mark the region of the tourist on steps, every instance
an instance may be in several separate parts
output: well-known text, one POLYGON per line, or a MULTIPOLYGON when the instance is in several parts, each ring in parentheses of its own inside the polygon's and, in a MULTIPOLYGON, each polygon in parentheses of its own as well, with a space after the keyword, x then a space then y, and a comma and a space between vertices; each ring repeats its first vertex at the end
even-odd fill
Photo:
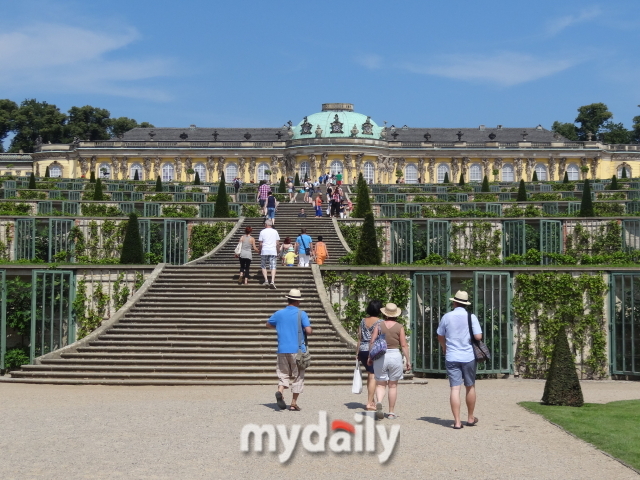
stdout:
POLYGON ((272 223, 270 219, 265 222, 265 228, 261 231, 259 236, 261 259, 261 267, 264 279, 265 288, 271 286, 271 288, 276 289, 275 280, 278 252, 280 240, 278 232, 272 228, 272 223), (271 282, 269 282, 267 274, 267 268, 271 269, 271 282))
POLYGON ((279 249, 279 254, 282 259, 282 265, 285 266, 285 255, 288 253, 289 249, 294 249, 294 245, 291 241, 290 237, 286 237, 283 244, 282 243, 279 249))
POLYGON ((323 203, 322 198, 322 194, 323 193, 319 192, 316 197, 315 202, 315 217, 318 218, 323 216, 322 209, 323 203))
POLYGON ((356 357, 367 371, 367 381, 368 401, 365 408, 369 411, 376 411, 376 406, 375 401, 376 383, 373 366, 368 364, 370 342, 373 331, 381 321, 380 316, 382 304, 379 300, 371 300, 366 309, 367 317, 362 319, 358 330, 358 339, 356 351, 356 357))
POLYGON ((260 185, 258 189, 258 194, 257 198, 261 211, 261 215, 266 216, 266 202, 268 195, 271 189, 269 185, 265 180, 261 180, 260 185))
POLYGON ((287 186, 287 192, 289 193, 290 203, 296 203, 295 196, 294 186, 293 182, 289 177, 289 180, 287 186))
POLYGON ((284 390, 289 388, 290 384, 293 396, 289 410, 294 411, 300 411, 298 404, 299 395, 303 392, 305 370, 299 367, 296 361, 296 356, 299 351, 306 352, 306 336, 313 334, 308 314, 299 308, 302 298, 300 290, 292 288, 286 297, 288 301, 287 307, 274 313, 266 323, 266 327, 276 329, 278 342, 276 371, 279 380, 278 385, 278 390, 275 395, 278 407, 282 410, 286 409, 286 403, 283 396, 284 390))
POLYGON ((248 282, 250 265, 252 260, 252 250, 259 254, 259 251, 256 245, 255 240, 251 235, 252 231, 252 227, 248 226, 245 229, 245 234, 241 237, 239 242, 241 245, 241 252, 239 256, 240 268, 238 283, 240 285, 244 283, 246 285, 248 282))
POLYGON ((373 365, 376 382, 376 392, 377 402, 375 415, 378 420, 384 418, 382 405, 388 385, 389 411, 386 418, 396 419, 395 406, 397 398, 397 382, 403 378, 403 362, 400 347, 407 361, 407 370, 411 369, 410 360, 404 327, 396 321, 401 314, 401 309, 392 303, 388 303, 380 310, 385 317, 385 321, 379 323, 379 328, 375 328, 372 334, 370 342, 370 350, 378 335, 382 333, 385 337, 388 350, 374 361, 369 357, 368 365, 373 365))
POLYGON ((301 207, 300 211, 297 216, 299 217, 297 218, 306 218, 307 216, 303 207, 302 209, 301 207))
POLYGON ((269 191, 266 204, 267 210, 267 219, 271 221, 272 225, 275 224, 275 216, 278 204, 277 200, 273 194, 273 192, 269 191))
POLYGON ((306 229, 302 227, 301 233, 296 240, 296 252, 299 256, 299 267, 309 267, 310 256, 313 250, 313 245, 312 238, 306 233, 306 229))
POLYGON ((318 265, 323 265, 325 260, 329 258, 328 250, 326 245, 323 241, 323 236, 318 236, 318 241, 313 244, 313 255, 318 265))

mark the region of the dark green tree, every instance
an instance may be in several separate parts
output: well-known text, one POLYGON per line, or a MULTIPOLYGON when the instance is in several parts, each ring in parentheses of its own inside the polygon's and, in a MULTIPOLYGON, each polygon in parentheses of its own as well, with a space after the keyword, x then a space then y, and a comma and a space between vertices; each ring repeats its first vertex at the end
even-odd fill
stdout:
POLYGON ((192 184, 197 185, 201 185, 201 182, 198 171, 195 172, 194 183, 192 184))
POLYGON ((444 178, 443 180, 443 184, 449 184, 449 177, 448 172, 445 172, 444 178))
POLYGON ((65 124, 63 142, 70 143, 76 137, 81 139, 93 141, 100 140, 105 140, 110 138, 108 130, 110 122, 110 112, 107 110, 86 105, 82 107, 71 107, 68 112, 66 126, 65 124))
POLYGON ((607 106, 603 103, 594 103, 588 105, 582 106, 578 108, 578 115, 575 120, 575 124, 579 122, 580 126, 577 130, 580 141, 588 140, 589 133, 595 136, 599 134, 602 127, 607 121, 613 118, 613 114, 609 111, 607 106))
POLYGON ((536 182, 540 181, 538 179, 537 172, 534 170, 532 178, 532 182, 536 182))
POLYGON ((622 123, 616 123, 609 121, 604 123, 600 135, 603 142, 607 144, 628 144, 632 142, 633 138, 633 130, 627 130, 622 123))
POLYGON ((161 192, 163 191, 163 187, 161 178, 158 174, 155 188, 155 192, 161 192))
POLYGON ((286 186, 284 176, 281 176, 281 177, 278 189, 278 193, 286 193, 286 186))
POLYGON ((154 128, 154 125, 147 122, 143 122, 139 124, 135 119, 131 119, 126 117, 119 117, 117 118, 110 119, 109 124, 108 131, 111 137, 118 137, 123 135, 128 131, 134 128, 154 128))
POLYGON ((50 171, 48 165, 45 170, 45 178, 50 178, 50 171))
POLYGON ((517 197, 517 202, 523 202, 527 201, 527 192, 524 180, 522 179, 521 178, 519 185, 519 187, 517 197))
POLYGON ((296 171, 294 182, 294 186, 300 186, 300 182, 299 175, 296 171))
POLYGON ((90 178, 89 182, 91 183, 95 183, 96 181, 95 172, 93 171, 92 170, 90 174, 90 178))
POLYGON ((30 175, 28 188, 31 189, 36 189, 36 181, 35 176, 33 172, 31 172, 31 175, 30 175))
POLYGON ((372 211, 368 185, 362 176, 360 173, 358 181, 356 204, 354 210, 353 216, 356 218, 364 218, 367 213, 372 211))
POLYGON ((370 211, 365 214, 361 232, 361 236, 356 251, 354 261, 354 265, 380 265, 382 261, 382 256, 380 248, 378 247, 374 221, 373 213, 370 211))
POLYGON ((96 201, 100 201, 104 200, 104 198, 101 179, 99 177, 96 181, 95 186, 93 200, 96 201))
POLYGON ((619 188, 617 178, 615 174, 612 177, 611 182, 609 188, 609 190, 619 190, 619 188))
POLYGON ((138 218, 136 213, 131 213, 128 220, 120 258, 120 264, 145 264, 145 258, 144 251, 140 234, 138 218))
MULTIPOLYGON (((640 143, 640 116, 637 116, 633 118, 632 136, 632 142, 638 144, 636 143, 640 143)), ((0 130, 0 134, 1 136, 1 132, 0 130)))
POLYGON ((41 137, 42 143, 61 143, 63 139, 65 123, 67 118, 65 114, 61 112, 57 106, 43 102, 39 102, 33 99, 23 101, 17 109, 12 113, 12 130, 16 133, 11 142, 10 151, 17 152, 22 149, 25 152, 33 152, 37 137, 41 137))
POLYGON ((594 217, 595 215, 591 195, 591 191, 590 184, 588 179, 585 179, 582 195, 581 205, 579 215, 581 217, 594 217))
POLYGON ((459 182, 459 186, 464 186, 465 184, 464 176, 461 172, 459 182))
POLYGON ((485 175, 483 179, 481 190, 481 192, 490 192, 490 189, 488 177, 485 175))
POLYGON ((556 121, 552 124, 551 130, 556 133, 557 133, 568 140, 573 141, 579 141, 578 130, 575 124, 571 123, 563 123, 556 121))
POLYGON ((229 213, 228 198, 226 193, 226 189, 224 173, 223 171, 221 174, 219 186, 215 204, 214 213, 214 218, 229 218, 229 213))
POLYGON ((0 152, 4 152, 3 142, 11 131, 13 130, 13 120, 14 112, 18 109, 18 105, 14 102, 8 99, 0 99, 0 152))
POLYGON ((569 172, 565 171, 563 179, 563 183, 566 184, 570 183, 569 182, 568 173, 569 172))
POLYGON ((564 325, 557 334, 553 351, 551 365, 548 372, 542 399, 542 403, 546 405, 550 405, 580 407, 584 404, 583 396, 575 365, 574 359, 570 349, 566 332, 564 325))
POLYGON ((622 179, 627 179, 627 172, 626 167, 622 167, 621 178, 622 179))
POLYGON ((133 180, 135 181, 139 181, 139 176, 137 168, 134 172, 134 176, 133 180))

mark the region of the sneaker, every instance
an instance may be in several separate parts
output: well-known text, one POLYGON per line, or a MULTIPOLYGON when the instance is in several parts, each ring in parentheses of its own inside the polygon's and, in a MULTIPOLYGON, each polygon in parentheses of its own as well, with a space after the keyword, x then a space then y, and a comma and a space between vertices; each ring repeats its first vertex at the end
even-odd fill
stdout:
POLYGON ((266 281, 262 284, 266 287, 264 288, 269 288, 269 284, 270 285, 268 281, 266 281))
POLYGON ((272 282, 270 285, 270 286, 272 289, 276 289, 277 288, 275 284, 275 283, 272 282))

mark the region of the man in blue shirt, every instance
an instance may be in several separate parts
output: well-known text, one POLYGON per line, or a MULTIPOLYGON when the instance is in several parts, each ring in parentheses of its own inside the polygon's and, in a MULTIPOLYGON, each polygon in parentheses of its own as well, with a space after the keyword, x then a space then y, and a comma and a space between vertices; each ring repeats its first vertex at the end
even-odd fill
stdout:
POLYGON ((299 267, 309 267, 310 255, 312 251, 312 238, 306 233, 306 229, 304 227, 299 235, 296 240, 296 252, 299 257, 299 267))
POLYGON ((285 389, 289 388, 290 379, 294 379, 291 385, 293 396, 289 409, 293 411, 301 411, 296 401, 303 390, 305 370, 299 368, 296 362, 296 355, 299 351, 306 352, 305 337, 313 332, 307 313, 299 309, 300 302, 302 297, 299 289, 291 289, 287 296, 288 302, 287 307, 274 313, 266 324, 267 327, 276 329, 278 341, 277 360, 278 390, 275 395, 280 409, 285 409, 286 405, 283 395, 285 389))
MULTIPOLYGON (((467 426, 475 426, 479 420, 474 414, 476 400, 475 383, 476 371, 476 361, 471 341, 468 320, 468 313, 464 306, 471 305, 466 291, 458 291, 452 299, 454 310, 444 315, 437 330, 438 340, 445 355, 445 365, 451 388, 450 395, 451 410, 454 416, 454 429, 463 429, 460 418, 460 388, 463 381, 466 388, 466 402, 468 410, 467 426)), ((476 340, 482 340, 482 332, 477 317, 472 314, 471 319, 473 333, 476 340)))

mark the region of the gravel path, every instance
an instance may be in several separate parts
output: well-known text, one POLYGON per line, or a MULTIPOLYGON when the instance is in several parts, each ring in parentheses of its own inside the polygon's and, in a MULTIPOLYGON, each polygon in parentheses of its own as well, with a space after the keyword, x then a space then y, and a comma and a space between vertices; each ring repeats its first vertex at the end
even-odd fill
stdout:
MULTIPOLYGON (((299 447, 288 465, 282 466, 274 454, 240 453, 240 431, 245 423, 299 424, 318 423, 318 410, 326 410, 330 420, 340 419, 352 422, 366 396, 351 395, 349 387, 307 387, 301 398, 301 413, 275 410, 274 387, 133 387, 59 386, 0 383, 0 479, 60 478, 117 479, 148 479, 247 478, 251 479, 328 478, 379 478, 383 475, 395 478, 433 478, 566 479, 639 478, 633 471, 518 406, 515 402, 541 399, 544 382, 528 380, 483 380, 478 383, 477 427, 453 431, 448 402, 448 383, 444 380, 430 380, 428 385, 399 385, 398 420, 385 420, 380 424, 401 426, 401 441, 388 464, 380 465, 376 456, 369 454, 311 454, 299 447)), ((585 401, 599 403, 640 397, 640 382, 583 382, 585 401)))

